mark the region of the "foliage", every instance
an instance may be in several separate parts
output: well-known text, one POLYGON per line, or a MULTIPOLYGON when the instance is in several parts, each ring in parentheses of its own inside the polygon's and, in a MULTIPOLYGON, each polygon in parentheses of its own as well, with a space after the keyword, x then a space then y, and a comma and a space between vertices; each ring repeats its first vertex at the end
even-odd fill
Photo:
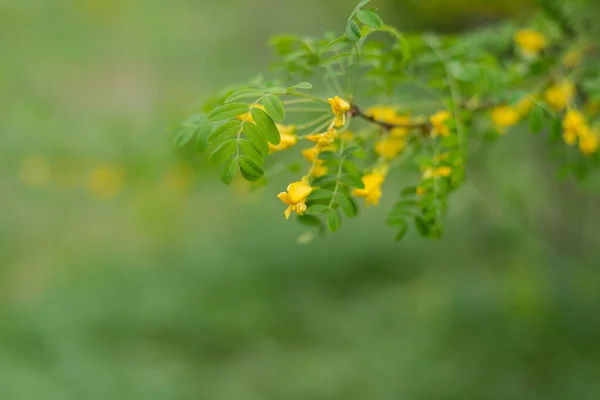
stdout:
POLYGON ((194 141, 200 151, 210 148, 209 162, 222 166, 222 182, 230 184, 238 170, 243 178, 257 185, 267 184, 270 154, 300 147, 307 164, 305 174, 277 196, 287 205, 286 218, 296 211, 299 222, 335 231, 340 228, 340 215, 353 219, 358 213, 357 197, 364 197, 367 205, 377 205, 383 193, 382 186, 392 170, 400 167, 411 172, 413 177, 399 194, 388 215, 387 223, 397 229, 397 239, 402 238, 412 224, 422 236, 433 238, 441 237, 449 196, 463 184, 469 159, 483 142, 492 142, 519 124, 527 124, 532 134, 545 133, 539 144, 562 163, 561 173, 571 173, 581 179, 600 163, 597 119, 600 112, 600 84, 598 48, 586 33, 584 21, 579 25, 558 2, 545 2, 526 28, 507 22, 458 35, 406 34, 386 24, 367 0, 362 0, 351 13, 343 36, 328 33, 315 39, 290 35, 273 37, 271 43, 278 57, 271 80, 259 77, 246 84, 227 89, 210 100, 178 130, 174 140, 180 146, 194 141))

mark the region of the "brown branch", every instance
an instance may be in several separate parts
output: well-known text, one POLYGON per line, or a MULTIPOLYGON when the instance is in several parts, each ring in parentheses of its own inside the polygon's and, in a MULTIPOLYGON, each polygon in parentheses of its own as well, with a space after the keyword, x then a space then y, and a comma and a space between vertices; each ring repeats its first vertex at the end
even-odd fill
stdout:
POLYGON ((378 120, 371 116, 362 112, 358 106, 352 105, 348 113, 349 116, 355 116, 363 119, 379 126, 384 130, 389 131, 395 128, 412 129, 418 129, 422 132, 427 133, 430 129, 430 124, 427 122, 412 123, 404 124, 396 124, 378 120))

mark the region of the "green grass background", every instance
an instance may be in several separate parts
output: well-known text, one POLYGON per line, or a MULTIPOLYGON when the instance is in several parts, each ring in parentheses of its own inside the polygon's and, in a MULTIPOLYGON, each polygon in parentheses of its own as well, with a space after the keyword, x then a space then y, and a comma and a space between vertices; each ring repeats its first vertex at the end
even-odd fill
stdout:
MULTIPOLYGON (((283 205, 275 196, 294 175, 285 174, 255 195, 240 186, 224 187, 202 156, 173 148, 166 132, 222 84, 245 81, 265 69, 272 59, 267 40, 275 33, 319 34, 326 29, 342 30, 353 1, 121 0, 3 0, 0 4, 0 334, 0 400, 119 399, 457 399, 598 399, 600 392, 600 301, 598 181, 583 184, 555 179, 558 164, 550 159, 541 138, 528 136, 524 130, 513 132, 473 158, 466 187, 453 196, 444 238, 428 242, 412 232, 400 243, 392 242, 394 232, 385 227, 385 213, 400 185, 390 180, 381 207, 362 210, 360 218, 344 222, 341 231, 302 246, 295 243, 304 228, 283 218, 283 205), (115 197, 101 198, 88 189, 92 172, 105 167, 118 169, 123 181, 115 197)), ((448 30, 522 11, 518 2, 435 2, 428 6, 390 1, 380 3, 385 19, 410 28, 448 30)))

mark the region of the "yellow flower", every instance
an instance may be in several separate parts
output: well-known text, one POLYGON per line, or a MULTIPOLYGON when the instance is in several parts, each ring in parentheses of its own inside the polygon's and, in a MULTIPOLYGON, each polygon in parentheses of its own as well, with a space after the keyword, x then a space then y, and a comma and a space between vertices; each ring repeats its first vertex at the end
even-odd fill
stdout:
POLYGON ((586 156, 588 156, 597 151, 600 144, 600 141, 596 132, 587 127, 580 133, 579 140, 579 148, 582 153, 586 156))
POLYGON ((492 109, 491 114, 492 119, 494 124, 500 133, 504 133, 507 128, 516 125, 519 121, 519 114, 517 110, 511 107, 506 105, 501 105, 503 106, 498 106, 492 109))
POLYGON ((575 131, 565 130, 563 133, 563 138, 566 144, 570 146, 571 146, 575 144, 577 140, 577 134, 575 131))
POLYGON ((572 131, 577 134, 586 126, 585 120, 582 114, 576 110, 568 110, 565 114, 563 121, 563 127, 565 131, 572 131))
POLYGON ((554 109, 559 111, 564 109, 570 104, 574 97, 576 93, 576 89, 573 83, 569 81, 563 81, 548 88, 545 93, 545 101, 554 109))
POLYGON ((279 131, 281 140, 279 144, 275 145, 268 143, 269 147, 270 153, 287 149, 293 147, 297 142, 297 137, 295 133, 296 129, 295 125, 288 125, 276 124, 279 131))
POLYGON ((51 169, 50 165, 45 157, 37 155, 30 155, 22 159, 20 165, 18 175, 22 183, 28 186, 41 186, 49 183, 51 179, 51 169))
MULTIPOLYGON (((255 123, 255 122, 250 111, 250 109, 247 113, 241 114, 236 116, 235 118, 241 121, 245 121, 244 120, 248 122, 255 123)), ((259 104, 255 104, 250 108, 257 108, 262 110, 265 111, 265 109, 263 105, 259 104)))
MULTIPOLYGON (((325 160, 318 159, 311 172, 311 176, 316 178, 325 175, 328 171, 328 167, 324 166, 325 160)), ((314 163, 316 158, 321 150, 317 147, 313 147, 315 148, 303 149, 302 153, 306 160, 310 162, 310 163, 314 163)))
POLYGON ((331 106, 333 114, 335 115, 335 127, 342 127, 345 123, 345 119, 346 113, 351 107, 349 103, 343 99, 338 96, 333 97, 335 98, 329 98, 328 100, 331 106))
POLYGON ((578 50, 569 50, 562 58, 562 62, 563 66, 570 69, 576 67, 581 63, 583 56, 582 52, 578 50))
POLYGON ((405 140, 389 137, 388 137, 377 142, 375 146, 375 150, 378 155, 383 157, 387 160, 391 160, 399 154, 405 149, 406 145, 405 140))
POLYGON ((381 190, 381 186, 385 178, 385 174, 383 171, 375 170, 373 173, 366 175, 361 178, 364 185, 364 189, 355 188, 352 193, 355 196, 361 197, 365 197, 367 206, 374 205, 378 205, 380 199, 382 194, 381 190))
POLYGON ((546 37, 541 33, 531 29, 524 29, 519 31, 515 34, 514 40, 516 44, 521 50, 524 55, 528 57, 534 57, 538 55, 538 53, 546 47, 548 43, 546 37))
POLYGON ((305 202, 307 198, 313 190, 308 181, 308 177, 304 176, 301 180, 290 184, 287 188, 287 192, 280 192, 277 197, 289 206, 284 213, 287 220, 293 211, 296 211, 300 216, 307 209, 305 202))
POLYGON ((124 175, 122 169, 117 167, 103 166, 105 167, 100 167, 92 171, 88 181, 88 189, 92 194, 98 198, 109 198, 114 196, 119 193, 124 183, 124 175))
POLYGON ((430 121, 432 125, 432 129, 431 133, 434 137, 438 135, 445 136, 449 136, 450 132, 448 127, 446 123, 451 117, 451 112, 443 110, 445 111, 439 111, 430 117, 430 121))
POLYGON ((452 172, 452 171, 451 167, 446 166, 436 167, 435 169, 430 167, 425 169, 423 173, 423 179, 427 179, 439 177, 445 177, 449 176, 452 172))
MULTIPOLYGON (((390 136, 397 138, 403 138, 407 136, 409 132, 409 128, 398 127, 390 129, 390 136)), ((411 123, 410 117, 402 115, 396 115, 387 122, 399 125, 407 125, 411 123)))
POLYGON ((306 136, 307 139, 311 141, 317 143, 318 148, 323 148, 330 145, 335 140, 337 132, 333 129, 329 129, 329 130, 321 134, 311 135, 306 136))
POLYGON ((424 188, 420 186, 416 188, 416 194, 419 196, 421 196, 425 194, 426 192, 425 188, 424 188))
POLYGON ((367 115, 368 115, 379 121, 387 122, 391 122, 391 121, 396 115, 396 111, 393 107, 387 106, 375 106, 367 109, 367 115))
POLYGON ((532 108, 534 104, 534 100, 532 96, 527 96, 521 100, 516 104, 515 108, 518 113, 520 117, 524 117, 529 113, 532 108))
POLYGON ((447 177, 452 173, 452 169, 450 167, 446 166, 440 166, 442 167, 438 167, 434 170, 433 175, 437 177, 447 177))

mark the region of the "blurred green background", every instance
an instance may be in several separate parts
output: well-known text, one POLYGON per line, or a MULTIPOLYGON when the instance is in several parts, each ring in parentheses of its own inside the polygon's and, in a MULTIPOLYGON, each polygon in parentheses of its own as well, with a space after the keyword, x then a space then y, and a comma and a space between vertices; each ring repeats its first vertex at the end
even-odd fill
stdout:
MULTIPOLYGON (((385 215, 401 182, 386 185, 382 206, 363 210, 357 220, 343 222, 342 231, 300 246, 295 241, 304 228, 283 218, 284 207, 275 196, 294 175, 286 173, 256 194, 239 183, 225 188, 201 156, 173 147, 166 130, 190 114, 202 100, 225 84, 242 82, 266 69, 271 59, 267 38, 278 33, 319 34, 328 29, 342 30, 355 1, 199 0, 1 0, 0 5, 0 357, 0 399, 241 399, 600 399, 600 287, 598 222, 600 214, 597 185, 555 180, 556 166, 536 137, 515 132, 473 157, 466 186, 453 197, 444 239, 428 242, 412 232, 400 243, 392 242, 394 232, 385 227, 385 215)), ((407 29, 454 30, 528 12, 529 2, 440 0, 404 2, 375 1, 385 19, 407 29)))

